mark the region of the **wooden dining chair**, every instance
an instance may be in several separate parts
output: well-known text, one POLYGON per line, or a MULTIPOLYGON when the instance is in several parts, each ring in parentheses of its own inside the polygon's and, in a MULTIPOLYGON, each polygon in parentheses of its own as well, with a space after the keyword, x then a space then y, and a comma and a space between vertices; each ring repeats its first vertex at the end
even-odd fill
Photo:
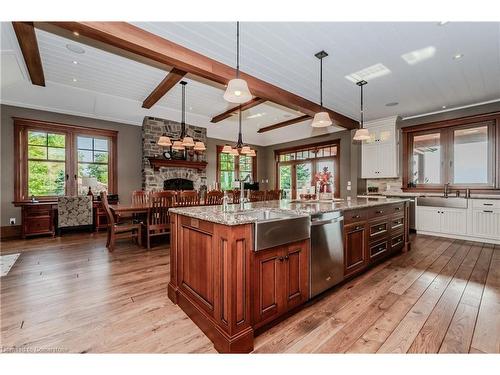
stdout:
POLYGON ((263 191, 252 191, 254 190, 250 191, 250 202, 256 202, 265 201, 265 192, 263 191))
POLYGON ((221 205, 223 202, 224 193, 222 191, 214 190, 213 191, 209 191, 206 195, 205 204, 208 205, 221 205))
POLYGON ((149 195, 146 191, 142 190, 134 190, 132 193, 132 204, 137 205, 147 204, 149 200, 149 195))
POLYGON ((266 195, 265 199, 269 201, 270 200, 279 200, 280 198, 280 190, 268 190, 265 195, 266 195))
POLYGON ((235 189, 231 191, 230 192, 232 199, 232 203, 235 204, 239 204, 240 202, 240 190, 235 189))
POLYGON ((150 193, 149 200, 150 207, 148 216, 145 224, 147 249, 150 249, 151 237, 166 235, 170 234, 170 220, 168 211, 170 207, 174 206, 174 200, 176 195, 174 192, 166 191, 161 192, 156 192, 150 193))
POLYGON ((108 222, 108 231, 106 247, 108 248, 110 252, 114 251, 116 239, 127 238, 133 238, 140 247, 142 245, 141 228, 142 224, 138 223, 116 223, 115 218, 109 206, 106 192, 101 192, 100 194, 102 206, 105 210, 108 222))
POLYGON ((175 202, 176 206, 195 206, 200 205, 200 198, 197 191, 184 191, 177 193, 175 197, 176 197, 175 202))

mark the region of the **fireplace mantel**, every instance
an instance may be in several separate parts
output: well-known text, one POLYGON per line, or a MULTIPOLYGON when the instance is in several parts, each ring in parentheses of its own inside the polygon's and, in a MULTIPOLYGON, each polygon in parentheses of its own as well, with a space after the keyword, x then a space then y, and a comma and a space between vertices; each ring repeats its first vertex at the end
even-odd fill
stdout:
POLYGON ((195 170, 201 171, 205 170, 207 165, 207 161, 198 161, 176 160, 169 160, 160 158, 148 157, 151 166, 155 171, 159 171, 160 167, 171 167, 197 169, 195 170))

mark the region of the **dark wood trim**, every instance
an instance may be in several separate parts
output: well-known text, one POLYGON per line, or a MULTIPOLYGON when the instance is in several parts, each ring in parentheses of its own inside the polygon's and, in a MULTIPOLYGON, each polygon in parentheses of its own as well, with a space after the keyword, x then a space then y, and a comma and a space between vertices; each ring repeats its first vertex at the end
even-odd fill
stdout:
POLYGON ((312 118, 312 117, 308 115, 304 115, 299 117, 281 122, 261 128, 256 132, 261 133, 262 133, 291 125, 305 121, 312 118))
POLYGON ((452 132, 455 129, 461 129, 477 124, 493 122, 489 129, 488 139, 489 145, 492 149, 490 173, 492 177, 492 181, 491 185, 449 185, 454 190, 459 190, 462 194, 466 188, 470 188, 474 193, 481 194, 498 194, 500 190, 500 111, 485 114, 463 117, 459 118, 433 122, 409 127, 402 128, 403 138, 403 163, 402 190, 406 192, 442 192, 446 177, 452 177, 443 170, 443 184, 428 186, 417 185, 416 187, 408 187, 412 161, 411 154, 413 148, 412 139, 415 134, 424 134, 434 132, 441 132, 441 141, 445 160, 449 160, 452 156, 452 141, 453 143, 452 132))
POLYGON ((341 141, 338 137, 338 139, 336 139, 324 141, 313 143, 295 146, 274 150, 275 157, 278 155, 286 153, 307 150, 329 146, 340 146, 341 141))
POLYGON ((167 167, 188 168, 195 169, 199 171, 205 170, 208 162, 202 161, 175 160, 159 159, 160 158, 149 157, 148 159, 152 168, 157 171, 162 167, 167 167))
POLYGON ((12 225, 8 226, 4 226, 0 227, 0 240, 7 240, 21 238, 22 226, 20 225, 12 225))
POLYGON ((32 84, 41 86, 45 86, 45 82, 42 63, 40 55, 35 31, 33 22, 12 22, 13 27, 21 50, 24 58, 32 84))
MULTIPOLYGON (((108 185, 109 193, 116 194, 118 190, 118 171, 117 162, 118 158, 117 143, 118 131, 79 126, 46 121, 31 119, 13 117, 14 125, 14 201, 19 202, 25 201, 29 198, 27 195, 27 153, 23 151, 27 148, 26 141, 26 132, 29 130, 38 130, 58 133, 62 133, 66 135, 66 174, 69 176, 75 175, 77 166, 76 151, 76 135, 102 136, 110 139, 110 148, 108 152, 108 164, 110 168, 108 171, 108 185)), ((73 178, 68 178, 66 188, 66 194, 71 195, 75 194, 76 190, 76 186, 73 178)), ((53 200, 55 197, 39 197, 38 200, 42 201, 53 200)))
MULTIPOLYGON (((223 146, 221 145, 217 145, 216 148, 216 182, 220 184, 220 156, 223 146)), ((258 152, 259 151, 255 150, 256 154, 257 155, 253 157, 252 172, 252 178, 254 182, 258 182, 257 179, 257 158, 258 152)), ((239 157, 236 157, 235 162, 235 172, 236 176, 239 176, 239 157)))
MULTIPOLYGON (((225 86, 236 74, 235 68, 224 64, 145 30, 125 22, 48 22, 46 23, 36 23, 35 27, 40 27, 46 31, 74 39, 73 31, 79 33, 78 41, 93 45, 104 50, 130 58, 138 59, 142 62, 153 66, 174 67, 188 73, 225 86)), ((305 114, 311 117, 322 110, 327 111, 332 119, 339 125, 347 129, 353 129, 358 127, 358 122, 348 117, 327 108, 323 108, 318 104, 241 71, 240 78, 246 80, 253 95, 305 114)))
POLYGON ((241 104, 241 106, 233 107, 218 115, 214 116, 211 120, 212 123, 217 123, 238 113, 238 109, 241 107, 241 111, 244 111, 254 107, 265 102, 266 102, 266 100, 258 97, 256 97, 245 103, 241 104))
POLYGON ((186 72, 178 69, 174 67, 168 74, 152 92, 144 101, 141 107, 149 109, 157 102, 171 89, 186 75, 186 72))

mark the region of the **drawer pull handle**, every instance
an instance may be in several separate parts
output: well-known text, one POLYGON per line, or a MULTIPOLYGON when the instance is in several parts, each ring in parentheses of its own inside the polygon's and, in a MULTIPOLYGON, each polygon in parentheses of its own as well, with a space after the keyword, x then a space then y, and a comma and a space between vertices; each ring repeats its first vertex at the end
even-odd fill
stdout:
POLYGON ((361 226, 357 226, 353 229, 358 230, 360 230, 364 228, 361 226))
POLYGON ((280 257, 277 259, 281 262, 283 262, 284 258, 285 257, 280 257))
POLYGON ((401 208, 399 207, 395 207, 396 212, 397 211, 401 210, 401 208))
POLYGON ((483 203, 484 206, 493 206, 493 204, 491 203, 483 203))
POLYGON ((483 210, 484 213, 493 213, 493 211, 491 210, 483 210))
POLYGON ((354 219, 360 218, 360 215, 355 215, 351 217, 354 219))
POLYGON ((376 211, 376 214, 380 214, 384 212, 381 210, 378 211, 376 211))

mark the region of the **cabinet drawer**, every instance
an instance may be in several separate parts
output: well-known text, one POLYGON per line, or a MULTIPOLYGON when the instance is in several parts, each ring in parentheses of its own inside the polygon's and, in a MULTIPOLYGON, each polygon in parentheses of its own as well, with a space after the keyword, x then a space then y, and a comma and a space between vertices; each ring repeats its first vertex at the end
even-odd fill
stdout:
POLYGON ((392 213, 399 213, 403 214, 404 212, 404 203, 399 203, 391 206, 390 209, 392 213))
POLYGON ((367 216, 367 214, 366 210, 349 210, 344 212, 344 223, 347 224, 358 222, 366 220, 367 216))
POLYGON ((381 222, 370 223, 369 228, 369 236, 370 238, 379 237, 383 236, 387 234, 389 230, 389 223, 386 221, 379 221, 381 222))
POLYGON ((496 208, 500 209, 500 200, 486 199, 472 199, 472 207, 474 208, 487 209, 496 208))
POLYGON ((396 235, 391 238, 391 250, 396 250, 400 248, 404 245, 404 233, 400 233, 399 235, 396 235))
POLYGON ((26 217, 35 217, 46 216, 50 216, 52 210, 51 206, 33 206, 35 207, 30 207, 25 209, 25 213, 26 217))
POLYGON ((370 253, 370 260, 375 260, 380 258, 384 256, 388 253, 389 249, 389 245, 388 242, 390 242, 386 239, 387 240, 380 241, 371 245, 369 249, 370 253))
POLYGON ((384 205, 385 206, 377 206, 369 209, 368 212, 368 219, 372 219, 385 216, 392 213, 394 211, 393 210, 392 206, 388 206, 384 205))
POLYGON ((48 233, 52 232, 52 224, 51 217, 41 216, 43 217, 30 218, 26 218, 24 222, 25 230, 25 235, 35 234, 48 233))
POLYGON ((391 231, 395 231, 400 230, 404 228, 404 217, 402 216, 400 217, 395 217, 391 219, 390 223, 390 227, 391 231))

